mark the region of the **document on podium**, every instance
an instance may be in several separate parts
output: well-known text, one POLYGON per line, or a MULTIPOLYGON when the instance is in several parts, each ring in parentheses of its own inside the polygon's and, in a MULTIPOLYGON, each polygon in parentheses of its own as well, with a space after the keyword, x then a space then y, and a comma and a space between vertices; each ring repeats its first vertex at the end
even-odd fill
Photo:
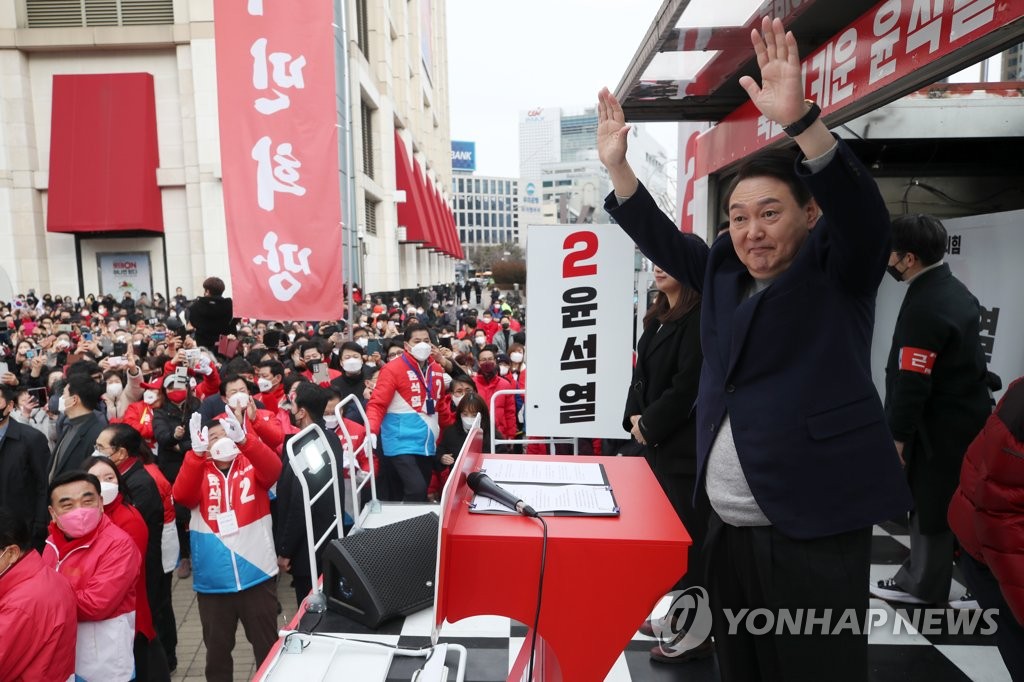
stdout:
MULTIPOLYGON (((596 463, 544 462, 498 459, 484 459, 480 470, 508 491, 541 514, 561 516, 619 516, 619 509, 602 464, 596 463)), ((470 513, 515 514, 515 510, 476 494, 470 505, 470 513)))
POLYGON ((608 480, 601 463, 547 462, 487 458, 482 461, 481 470, 497 483, 563 484, 590 485, 608 485, 608 480))
MULTIPOLYGON (((610 488, 606 486, 574 485, 541 485, 507 484, 503 487, 526 504, 534 508, 539 514, 597 516, 615 516, 620 513, 610 488)), ((516 511, 488 498, 476 495, 470 505, 470 512, 477 513, 506 514, 516 514, 516 511)))

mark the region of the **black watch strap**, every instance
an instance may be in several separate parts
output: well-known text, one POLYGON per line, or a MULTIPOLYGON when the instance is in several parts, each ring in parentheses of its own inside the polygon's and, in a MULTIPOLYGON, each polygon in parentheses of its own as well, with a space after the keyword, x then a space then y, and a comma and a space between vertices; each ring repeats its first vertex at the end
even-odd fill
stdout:
POLYGON ((810 106, 809 110, 799 119, 790 125, 783 127, 785 134, 790 137, 796 137, 808 129, 820 116, 821 110, 818 104, 812 100, 805 100, 810 106))

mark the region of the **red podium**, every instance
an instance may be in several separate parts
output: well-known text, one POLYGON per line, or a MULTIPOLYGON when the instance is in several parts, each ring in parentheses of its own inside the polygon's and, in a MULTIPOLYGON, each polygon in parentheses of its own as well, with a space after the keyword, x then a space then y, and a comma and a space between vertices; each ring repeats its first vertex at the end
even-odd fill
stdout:
MULTIPOLYGON (((468 473, 479 469, 482 458, 549 461, 597 462, 603 465, 621 512, 617 517, 545 517, 549 528, 546 566, 533 682, 602 682, 645 618, 685 572, 690 538, 643 458, 612 457, 481 455, 479 438, 469 438, 444 492, 435 609, 435 632, 445 620, 453 622, 475 615, 502 615, 532 626, 536 610, 543 530, 537 521, 518 515, 473 514, 468 510, 473 494, 465 482, 468 473)), ((509 682, 526 680, 532 629, 508 677, 509 682)))

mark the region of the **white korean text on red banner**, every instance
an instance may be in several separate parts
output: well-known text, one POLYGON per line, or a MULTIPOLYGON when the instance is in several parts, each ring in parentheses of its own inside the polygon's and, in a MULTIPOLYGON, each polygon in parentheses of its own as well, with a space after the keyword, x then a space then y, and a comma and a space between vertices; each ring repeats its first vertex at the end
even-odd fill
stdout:
POLYGON ((216 0, 215 29, 222 172, 232 290, 236 315, 269 319, 336 320, 342 315, 341 212, 338 177, 333 21, 333 3, 272 0, 216 0))

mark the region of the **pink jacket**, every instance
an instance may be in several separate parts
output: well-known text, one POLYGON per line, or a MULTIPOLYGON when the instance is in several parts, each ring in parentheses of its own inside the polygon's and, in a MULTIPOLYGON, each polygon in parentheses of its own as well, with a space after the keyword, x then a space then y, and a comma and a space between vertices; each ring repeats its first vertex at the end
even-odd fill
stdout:
POLYGON ((22 559, 0 578, 0 677, 9 682, 65 681, 74 673, 76 644, 77 621, 75 596, 67 580, 46 566, 37 551, 29 550, 22 559))
POLYGON ((95 531, 88 536, 67 540, 61 530, 51 521, 50 534, 43 552, 43 562, 68 579, 76 598, 79 625, 78 630, 75 673, 88 680, 130 680, 134 669, 133 647, 135 632, 136 583, 142 564, 142 556, 132 538, 104 515, 95 531))

